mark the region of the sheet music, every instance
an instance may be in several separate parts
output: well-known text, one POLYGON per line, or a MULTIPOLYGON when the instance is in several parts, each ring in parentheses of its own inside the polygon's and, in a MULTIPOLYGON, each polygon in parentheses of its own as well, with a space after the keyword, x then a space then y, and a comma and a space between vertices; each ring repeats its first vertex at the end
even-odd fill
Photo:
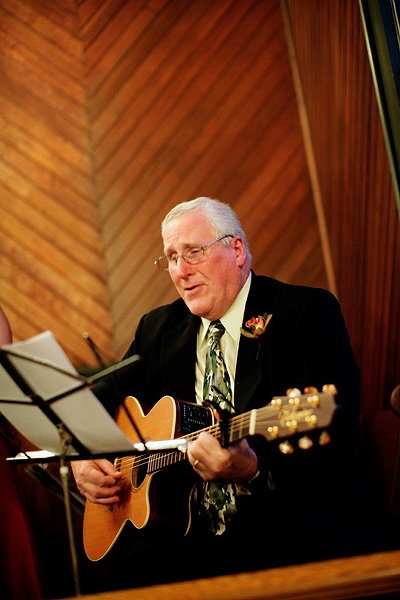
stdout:
MULTIPOLYGON (((24 341, 2 346, 2 350, 7 350, 49 361, 49 366, 31 362, 19 356, 7 355, 16 370, 21 374, 33 392, 49 403, 52 410, 69 429, 78 440, 93 454, 108 454, 131 451, 136 447, 125 435, 89 388, 77 390, 82 382, 52 368, 51 363, 78 377, 79 375, 58 343, 52 332, 46 331, 24 341), (68 392, 66 396, 59 400, 50 403, 51 399, 68 392)), ((20 433, 39 449, 52 453, 60 454, 60 439, 58 431, 54 424, 34 402, 30 396, 25 395, 4 367, 0 363, 0 411, 20 433), (12 404, 3 400, 14 400, 12 404)), ((76 449, 70 447, 68 455, 76 454, 76 449)))

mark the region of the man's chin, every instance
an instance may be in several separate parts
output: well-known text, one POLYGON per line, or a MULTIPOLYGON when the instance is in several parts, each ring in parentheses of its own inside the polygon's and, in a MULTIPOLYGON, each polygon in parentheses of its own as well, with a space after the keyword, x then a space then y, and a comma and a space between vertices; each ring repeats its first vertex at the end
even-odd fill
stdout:
POLYGON ((187 306, 191 313, 195 315, 200 317, 205 316, 205 307, 203 303, 196 300, 185 297, 183 298, 187 306))

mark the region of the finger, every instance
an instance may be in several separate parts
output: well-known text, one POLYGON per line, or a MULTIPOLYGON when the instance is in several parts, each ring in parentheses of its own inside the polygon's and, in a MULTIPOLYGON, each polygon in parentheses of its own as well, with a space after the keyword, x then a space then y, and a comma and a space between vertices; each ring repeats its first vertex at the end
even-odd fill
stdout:
POLYGON ((117 469, 113 463, 106 459, 96 459, 94 462, 96 466, 101 471, 107 475, 108 475, 115 478, 119 478, 122 476, 121 472, 117 469))
POLYGON ((94 503, 108 505, 117 503, 119 500, 119 495, 120 489, 117 485, 110 488, 102 488, 100 487, 87 485, 81 492, 88 500, 94 503))
POLYGON ((95 504, 103 505, 106 506, 110 506, 118 503, 119 501, 119 496, 113 496, 109 498, 100 498, 96 496, 94 496, 89 493, 84 493, 86 494, 83 494, 87 500, 95 504))

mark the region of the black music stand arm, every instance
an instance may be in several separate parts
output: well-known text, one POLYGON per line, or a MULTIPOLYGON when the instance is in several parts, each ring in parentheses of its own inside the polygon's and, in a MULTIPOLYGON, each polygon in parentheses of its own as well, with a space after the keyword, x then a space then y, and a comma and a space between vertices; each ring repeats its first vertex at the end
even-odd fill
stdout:
POLYGON ((66 517, 69 542, 74 583, 75 593, 76 597, 81 595, 80 588, 79 571, 76 546, 72 516, 72 511, 70 499, 69 480, 69 468, 65 461, 65 458, 72 441, 71 436, 66 431, 60 422, 57 427, 60 435, 60 465, 59 470, 63 491, 63 495, 66 517))

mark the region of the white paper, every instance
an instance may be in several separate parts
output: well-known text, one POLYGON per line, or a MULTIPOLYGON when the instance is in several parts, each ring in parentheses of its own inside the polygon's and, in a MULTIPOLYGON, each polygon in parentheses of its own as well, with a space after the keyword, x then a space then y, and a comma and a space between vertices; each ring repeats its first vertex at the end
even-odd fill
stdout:
MULTIPOLYGON (((33 392, 46 402, 46 406, 52 410, 60 420, 89 452, 96 455, 128 452, 135 448, 93 393, 88 387, 77 391, 76 388, 82 384, 81 378, 51 332, 46 331, 25 341, 2 346, 2 350, 15 352, 21 355, 36 358, 51 364, 39 364, 11 354, 7 355, 12 364, 33 392), (59 367, 77 377, 78 380, 55 369, 59 367), (50 403, 53 398, 67 392, 66 396, 50 403)), ((4 367, 0 364, 0 411, 14 427, 27 439, 39 449, 52 453, 59 454, 61 449, 60 435, 56 426, 29 395, 24 394, 4 367), (14 400, 9 404, 4 400, 14 400)), ((71 456, 77 453, 77 448, 70 447, 67 454, 71 456)))

